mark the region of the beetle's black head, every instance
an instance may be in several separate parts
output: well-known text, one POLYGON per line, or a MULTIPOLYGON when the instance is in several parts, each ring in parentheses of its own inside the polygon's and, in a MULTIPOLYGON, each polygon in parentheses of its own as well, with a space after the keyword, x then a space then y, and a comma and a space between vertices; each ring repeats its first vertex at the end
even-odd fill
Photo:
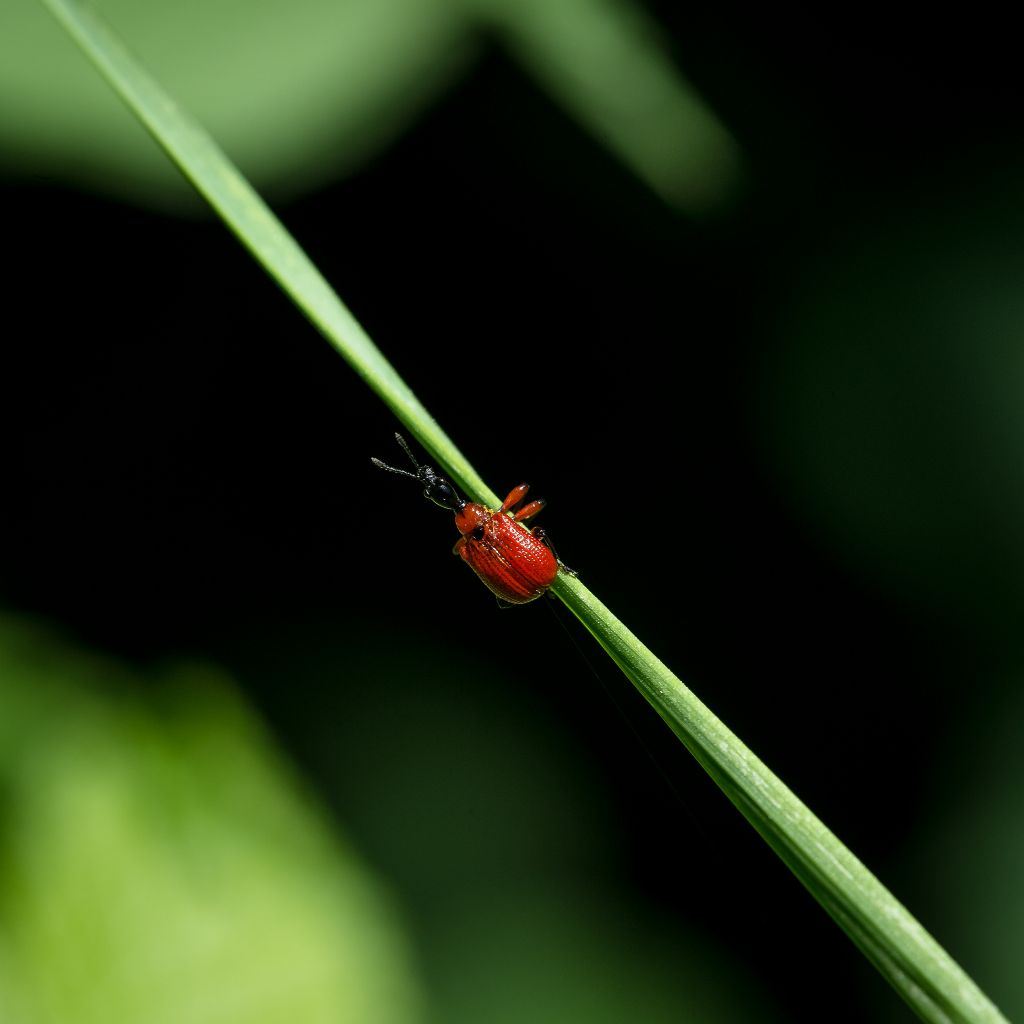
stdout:
POLYGON ((442 507, 458 512, 466 504, 464 500, 458 497, 452 485, 428 466, 422 466, 418 472, 418 477, 424 484, 424 497, 442 507))
POLYGON ((451 484, 431 467, 417 463, 408 445, 403 437, 396 433, 396 439, 416 469, 415 473, 387 465, 379 459, 371 458, 372 462, 379 468, 415 479, 422 484, 424 497, 441 507, 457 512, 466 506, 466 502, 458 496, 451 484))

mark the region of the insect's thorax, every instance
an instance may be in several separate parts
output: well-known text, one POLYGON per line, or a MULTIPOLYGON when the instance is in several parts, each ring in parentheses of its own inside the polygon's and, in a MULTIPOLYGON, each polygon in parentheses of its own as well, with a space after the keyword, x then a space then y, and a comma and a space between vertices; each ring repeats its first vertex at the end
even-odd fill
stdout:
POLYGON ((455 524, 460 533, 465 536, 472 533, 477 527, 485 525, 493 515, 493 511, 475 502, 467 502, 455 515, 455 524))

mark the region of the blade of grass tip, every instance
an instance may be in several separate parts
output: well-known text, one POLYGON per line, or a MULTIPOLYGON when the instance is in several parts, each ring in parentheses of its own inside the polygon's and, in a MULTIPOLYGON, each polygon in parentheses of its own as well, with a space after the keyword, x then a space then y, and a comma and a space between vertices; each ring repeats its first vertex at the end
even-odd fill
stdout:
POLYGON ((772 773, 714 714, 577 580, 561 575, 552 588, 588 629, 733 802, 864 953, 925 1021, 1006 1024, 1006 1019, 965 972, 902 905, 779 778, 772 773))
MULTIPOLYGON (((924 1020, 969 1024, 1006 1024, 1005 1019, 956 963, 794 794, 577 580, 561 575, 552 589, 580 619, 750 822, 924 1020)), ((494 503, 495 497, 422 406, 287 232, 214 144, 134 62, 96 18, 69 0, 41 0, 58 18, 213 207, 357 371, 471 496, 494 503)))
POLYGON ((69 0, 41 0, 98 68, 116 92, 228 226, 315 325, 469 497, 494 504, 496 497, 391 365, 298 244, 206 132, 151 78, 93 12, 69 0))

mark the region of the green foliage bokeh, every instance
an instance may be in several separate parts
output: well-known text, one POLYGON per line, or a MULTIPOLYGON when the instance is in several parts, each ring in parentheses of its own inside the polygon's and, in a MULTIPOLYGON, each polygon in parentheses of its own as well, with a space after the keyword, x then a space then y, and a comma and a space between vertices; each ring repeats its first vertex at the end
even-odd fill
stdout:
POLYGON ((149 683, 113 660, 77 649, 46 629, 7 617, 0 620, 0 783, 0 1011, 8 1024, 160 1021, 180 1023, 212 1020, 261 1024, 289 1021, 409 1024, 420 1019, 420 997, 401 923, 389 898, 297 781, 223 673, 204 665, 182 666, 161 672, 149 683))

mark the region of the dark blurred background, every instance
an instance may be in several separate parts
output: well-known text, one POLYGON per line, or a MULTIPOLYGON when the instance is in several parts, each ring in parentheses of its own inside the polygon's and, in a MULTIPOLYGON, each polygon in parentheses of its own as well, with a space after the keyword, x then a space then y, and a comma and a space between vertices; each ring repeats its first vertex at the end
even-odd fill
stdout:
MULTIPOLYGON (((203 99, 202 84, 253 75, 278 52, 275 4, 261 5, 247 64, 224 25, 159 24, 146 44, 146 16, 101 4, 136 51, 217 135, 233 117, 257 142, 223 140, 402 375, 497 492, 526 479, 550 503, 541 520, 579 576, 761 756, 918 916, 1010 1017, 1024 1009, 1018 952, 1024 939, 1021 715, 1024 471, 1024 189, 1020 75, 997 26, 833 15, 827 23, 672 5, 492 4, 468 14, 436 4, 434 36, 411 24, 391 67, 338 59, 343 80, 315 88, 317 114, 288 162, 262 121, 311 107, 300 89, 274 109, 203 99), (689 80, 702 150, 662 160, 655 114, 650 152, 599 119, 622 95, 644 103, 644 61, 689 80), (579 105, 551 66, 579 58, 579 105), (587 66, 613 99, 586 107, 587 66), (332 119, 329 89, 362 110, 332 119)), ((1 120, 7 326, 2 354, 4 466, 0 594, 15 647, 68 650, 59 671, 96 706, 144 708, 159 735, 166 705, 200 718, 206 705, 166 678, 198 664, 260 728, 258 742, 309 816, 352 852, 395 916, 409 1008, 324 1009, 324 1021, 910 1021, 907 1010, 562 609, 547 601, 504 612, 450 553, 454 526, 411 485, 373 469, 370 454, 398 463, 393 419, 230 236, 178 187, 101 86, 94 130, 50 118, 87 116, 24 74, 13 113, 1 120), (124 151, 106 136, 124 120, 124 151)), ((14 854, 75 703, 60 689, 48 708, 11 732, 0 833, 11 868, 0 904, 0 1002, 68 1016, 24 979, 53 972, 53 946, 28 925, 26 867, 14 854)), ((91 75, 46 18, 18 0, 38 59, 91 75)), ((100 884, 81 931, 99 930, 109 951, 164 931, 158 901, 127 938, 108 923, 100 884)), ((56 845, 106 833, 85 805, 57 803, 56 845)), ((8 707, 25 708, 40 660, 29 652, 6 681, 8 707)), ((243 911, 217 948, 246 941, 243 911)), ((306 29, 331 54, 311 4, 306 29)), ((176 987, 218 987, 185 972, 176 987)), ((205 794, 181 784, 182 807, 205 794)))

